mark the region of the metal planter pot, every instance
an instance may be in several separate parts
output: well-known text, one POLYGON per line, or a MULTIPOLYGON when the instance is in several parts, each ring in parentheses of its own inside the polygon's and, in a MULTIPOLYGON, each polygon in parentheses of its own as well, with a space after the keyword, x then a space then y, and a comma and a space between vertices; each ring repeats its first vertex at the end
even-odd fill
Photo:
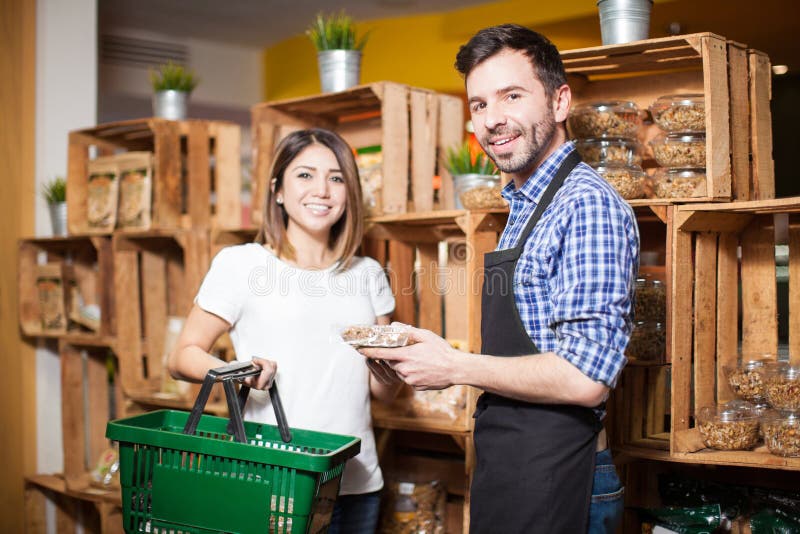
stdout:
POLYGON ((598 0, 597 4, 599 11, 602 41, 603 45, 618 44, 647 39, 649 35, 649 21, 653 0, 598 0))
POLYGON ((173 120, 183 120, 187 118, 187 113, 189 94, 183 91, 169 90, 156 92, 153 96, 153 112, 155 117, 173 120))
POLYGON ((342 91, 359 84, 360 80, 360 72, 361 52, 357 50, 328 50, 318 52, 318 62, 321 87, 322 92, 335 92, 342 91))
POLYGON ((67 202, 57 202, 48 204, 50 214, 52 230, 54 236, 67 236, 67 202))

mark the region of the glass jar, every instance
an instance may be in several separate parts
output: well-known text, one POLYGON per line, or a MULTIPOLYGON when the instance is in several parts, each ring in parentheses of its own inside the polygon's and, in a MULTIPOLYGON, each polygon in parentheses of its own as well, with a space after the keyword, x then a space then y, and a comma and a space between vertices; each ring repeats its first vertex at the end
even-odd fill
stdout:
POLYGON ((645 276, 636 279, 635 284, 634 319, 638 321, 665 323, 666 318, 666 288, 664 283, 660 280, 645 276))
POLYGON ((780 410, 800 410, 800 366, 793 366, 786 364, 769 367, 766 374, 766 382, 765 386, 767 402, 774 408, 780 410))
POLYGON ((663 323, 641 321, 637 321, 634 325, 625 354, 630 360, 657 363, 664 363, 666 354, 666 332, 663 323))
POLYGON ((602 164, 640 165, 642 160, 641 153, 641 145, 638 143, 629 139, 619 138, 610 138, 606 139, 597 138, 575 140, 576 148, 582 157, 583 161, 591 165, 602 164))
POLYGON ((669 132, 705 132, 704 94, 678 94, 674 95, 666 95, 659 98, 649 107, 654 121, 662 130, 669 132))
POLYGON ((699 430, 704 443, 707 447, 719 450, 745 450, 753 448, 759 441, 759 417, 751 407, 744 407, 734 408, 724 405, 703 407, 696 415, 699 430))
POLYGON ((639 109, 634 102, 626 101, 606 101, 589 103, 578 106, 571 111, 568 121, 571 134, 575 138, 604 138, 609 137, 635 139, 641 124, 639 109))
POLYGON ((652 179, 655 196, 659 198, 689 198, 697 196, 706 196, 706 176, 705 169, 679 169, 657 168, 654 173, 652 179))
POLYGON ((794 457, 800 456, 800 412, 790 411, 772 411, 762 416, 761 421, 761 426, 763 433, 765 443, 770 452, 779 456, 794 457))
POLYGON ((673 168, 700 168, 705 169, 706 163, 706 140, 704 134, 671 134, 667 135, 661 134, 650 142, 656 162, 662 167, 673 168))
POLYGON ((733 394, 738 398, 756 404, 763 404, 767 403, 766 390, 766 380, 768 370, 782 365, 772 358, 743 358, 741 364, 723 366, 723 371, 733 394))
POLYGON ((502 186, 499 175, 464 174, 462 175, 454 175, 454 189, 456 197, 456 209, 481 209, 504 208, 508 205, 501 195, 502 186))
POLYGON ((615 188, 622 198, 628 200, 643 198, 644 194, 645 173, 640 167, 632 165, 603 164, 593 166, 598 173, 615 188))

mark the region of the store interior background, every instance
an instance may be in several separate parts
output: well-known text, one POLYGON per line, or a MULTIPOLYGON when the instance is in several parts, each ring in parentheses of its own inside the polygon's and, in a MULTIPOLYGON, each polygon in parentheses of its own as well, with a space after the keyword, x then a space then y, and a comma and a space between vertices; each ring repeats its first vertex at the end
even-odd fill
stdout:
MULTIPOLYGON (((15 273, 16 238, 50 235, 50 221, 40 192, 42 183, 67 172, 67 132, 101 123, 150 116, 151 110, 148 68, 171 58, 183 62, 198 71, 201 82, 191 99, 189 117, 232 120, 243 126, 243 173, 249 174, 250 157, 249 132, 250 107, 257 102, 308 95, 319 91, 315 50, 302 32, 317 11, 345 8, 371 36, 363 52, 362 83, 386 80, 463 95, 463 83, 452 67, 456 51, 478 28, 508 22, 523 24, 547 35, 561 50, 601 45, 595 0, 511 0, 491 2, 476 0, 347 0, 343 2, 274 0, 10 0, 2 6, 1 51, 14 35, 16 16, 34 26, 35 51, 23 50, 18 57, 35 58, 35 102, 35 133, 31 150, 35 164, 14 175, 9 165, 3 166, 3 180, 23 180, 10 197, 24 206, 3 238, 2 344, 6 365, 0 379, 0 404, 3 408, 0 457, 12 465, 0 483, 0 530, 22 524, 22 474, 59 472, 63 466, 61 435, 60 374, 58 354, 43 341, 35 350, 19 340, 13 292, 16 282, 5 273, 15 273), (35 4, 35 19, 30 21, 31 4, 35 4)), ((797 152, 800 111, 800 11, 795 0, 656 0, 651 17, 651 37, 710 31, 768 53, 774 65, 788 65, 788 73, 773 77, 773 147, 777 196, 800 196, 800 182, 792 168, 792 156, 797 152)), ((7 61, 0 73, 6 80, 13 79, 15 65, 7 61)), ((2 97, 0 112, 13 108, 12 98, 2 97)), ((26 133, 6 128, 3 139, 26 133)), ((5 158, 23 156, 3 146, 5 158)))

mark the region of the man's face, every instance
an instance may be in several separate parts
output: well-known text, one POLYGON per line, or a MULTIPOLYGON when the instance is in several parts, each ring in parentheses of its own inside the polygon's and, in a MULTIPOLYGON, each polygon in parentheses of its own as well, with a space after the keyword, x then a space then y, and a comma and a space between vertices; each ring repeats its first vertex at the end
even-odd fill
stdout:
POLYGON ((466 88, 475 135, 484 150, 492 159, 501 171, 527 179, 538 164, 550 146, 556 131, 556 96, 547 99, 543 85, 539 80, 529 59, 520 51, 505 50, 485 60, 472 70, 466 78, 466 88))

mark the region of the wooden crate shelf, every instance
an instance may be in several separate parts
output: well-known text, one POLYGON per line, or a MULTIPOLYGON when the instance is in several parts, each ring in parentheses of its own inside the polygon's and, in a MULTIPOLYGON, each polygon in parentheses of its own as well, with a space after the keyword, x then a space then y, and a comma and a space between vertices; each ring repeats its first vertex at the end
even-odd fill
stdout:
POLYGON ((191 309, 194 297, 209 266, 209 249, 208 232, 200 230, 178 230, 138 233, 116 233, 113 238, 116 304, 118 322, 117 353, 120 361, 122 389, 126 395, 147 397, 162 389, 164 347, 168 317, 173 316, 185 317, 191 309))
MULTIPOLYGON (((592 101, 627 100, 635 102, 640 109, 647 109, 658 97, 669 94, 694 93, 704 94, 706 117, 706 183, 704 192, 699 187, 695 197, 676 200, 682 202, 744 200, 773 198, 775 193, 771 149, 771 118, 769 114, 770 88, 769 59, 763 54, 711 33, 699 33, 622 44, 564 51, 562 57, 573 94, 573 106, 592 101)), ((639 139, 645 145, 645 167, 656 165, 647 143, 661 132, 655 124, 645 124, 639 139)))
MULTIPOLYGON (((379 82, 353 88, 340 92, 259 104, 252 108, 252 129, 254 137, 255 162, 253 206, 263 206, 271 161, 277 143, 290 132, 303 128, 320 127, 336 131, 354 148, 378 145, 382 146, 382 173, 381 212, 390 214, 434 209, 433 177, 437 174, 437 158, 441 157, 445 149, 462 142, 464 128, 463 103, 461 98, 390 82, 379 82), (412 193, 411 200, 407 195, 410 186, 412 193)), ((439 198, 443 209, 453 208, 453 178, 443 169, 438 169, 442 182, 439 198)), ((261 207, 253 209, 253 221, 261 221, 261 207)))
MULTIPOLYGON (((20 239, 18 246, 18 304, 21 332, 27 336, 56 337, 66 335, 92 339, 97 343, 107 343, 116 330, 114 316, 114 296, 112 283, 114 274, 110 239, 102 236, 73 236, 65 238, 20 239), (36 283, 37 266, 43 264, 61 265, 70 270, 69 278, 74 279, 78 290, 85 303, 99 305, 101 315, 97 331, 91 331, 69 318, 69 311, 65 310, 66 319, 63 328, 57 331, 43 329, 40 307, 40 300, 36 283)), ((62 287, 65 294, 71 289, 64 279, 66 272, 61 270, 62 287)), ((71 298, 66 296, 65 306, 71 298)))
POLYGON ((124 534, 122 517, 121 494, 119 490, 105 490, 93 487, 74 489, 68 488, 62 475, 39 474, 25 478, 25 533, 30 534, 45 534, 49 531, 46 523, 45 502, 48 497, 56 504, 56 532, 75 532, 79 524, 87 534, 124 534))
POLYGON ((69 155, 67 183, 68 225, 70 234, 82 234, 91 231, 87 224, 87 200, 88 164, 93 149, 100 155, 108 155, 128 151, 151 151, 154 155, 152 210, 152 228, 180 228, 239 227, 242 220, 241 193, 240 142, 241 133, 238 125, 220 121, 204 121, 200 120, 174 121, 152 118, 103 124, 95 127, 72 131, 69 135, 69 155))

